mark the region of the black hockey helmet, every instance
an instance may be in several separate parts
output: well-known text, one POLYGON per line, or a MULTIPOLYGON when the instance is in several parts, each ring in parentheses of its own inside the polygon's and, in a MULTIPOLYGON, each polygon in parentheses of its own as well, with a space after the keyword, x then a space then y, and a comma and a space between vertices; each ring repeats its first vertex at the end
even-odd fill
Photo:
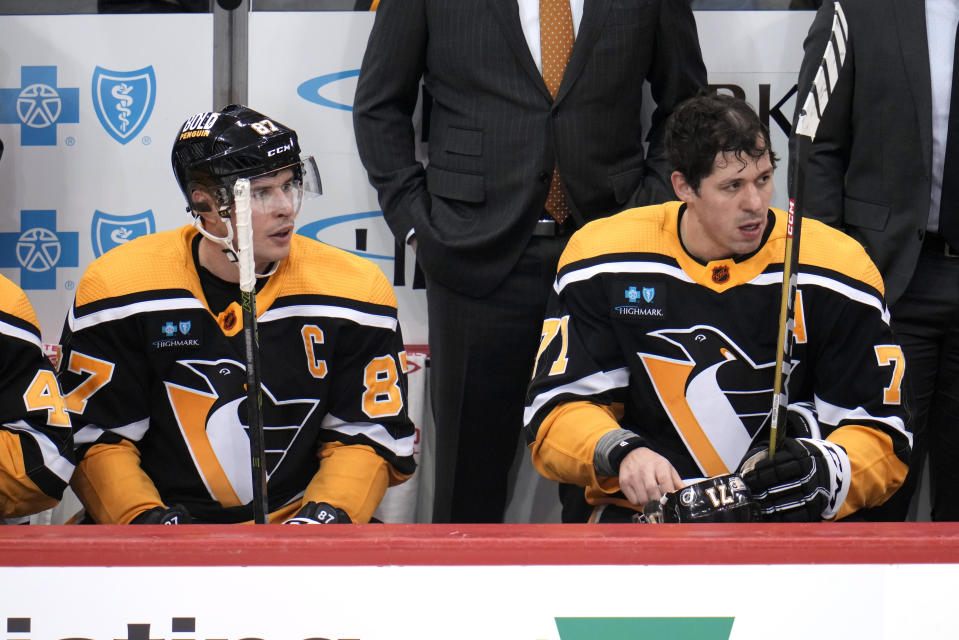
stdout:
POLYGON ((758 505, 754 500, 750 491, 739 475, 727 474, 699 481, 666 495, 662 500, 646 506, 643 516, 650 522, 679 523, 696 522, 757 522, 761 519, 758 505))
POLYGON ((221 215, 227 215, 233 202, 232 188, 237 179, 254 177, 290 168, 294 170, 294 179, 309 193, 318 194, 322 192, 315 163, 311 157, 301 158, 298 137, 294 130, 262 114, 242 105, 230 105, 217 112, 205 112, 192 115, 181 127, 173 144, 172 163, 175 176, 191 210, 200 211, 207 209, 205 204, 191 201, 190 193, 199 186, 210 192, 215 198, 221 215))

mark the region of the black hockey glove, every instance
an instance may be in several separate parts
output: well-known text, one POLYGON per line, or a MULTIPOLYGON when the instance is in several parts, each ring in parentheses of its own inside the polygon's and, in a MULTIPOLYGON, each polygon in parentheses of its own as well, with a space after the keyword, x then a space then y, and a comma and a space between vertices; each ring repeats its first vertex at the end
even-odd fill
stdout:
POLYGON ((821 439, 821 433, 818 418, 818 414, 814 404, 810 402, 797 402, 788 404, 787 409, 787 428, 786 435, 795 438, 804 438, 821 439))
POLYGON ((169 525, 190 524, 192 520, 191 516, 182 505, 175 505, 172 507, 161 507, 159 506, 139 514, 131 521, 131 524, 154 524, 169 525))
POLYGON ((285 521, 284 524, 301 525, 328 524, 350 524, 352 521, 348 514, 343 510, 335 507, 325 502, 309 502, 300 509, 295 516, 285 521))
POLYGON ((772 459, 768 459, 768 447, 757 447, 747 454, 740 466, 739 473, 759 504, 763 520, 778 522, 816 522, 834 517, 845 500, 851 479, 851 470, 848 456, 843 448, 829 441, 809 438, 785 438, 772 459))

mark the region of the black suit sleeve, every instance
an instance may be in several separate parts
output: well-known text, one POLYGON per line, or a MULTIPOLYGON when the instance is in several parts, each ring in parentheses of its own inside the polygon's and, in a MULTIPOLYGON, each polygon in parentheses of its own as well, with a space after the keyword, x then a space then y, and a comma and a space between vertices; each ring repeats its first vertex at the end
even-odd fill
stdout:
MULTIPOLYGON (((844 203, 844 185, 852 138, 851 114, 854 91, 854 76, 855 62, 851 40, 846 53, 846 60, 819 126, 807 158, 800 170, 805 172, 805 188, 800 197, 804 216, 814 218, 841 229, 845 227, 844 203)), ((824 52, 829 41, 833 22, 834 2, 825 2, 818 11, 804 43, 804 58, 800 70, 794 127, 823 58, 824 52)), ((800 161, 797 136, 793 135, 790 140, 790 163, 800 161)))
POLYGON ((656 104, 647 136, 646 176, 638 191, 632 196, 629 206, 642 206, 676 199, 669 177, 670 169, 666 156, 664 142, 665 121, 680 103, 705 89, 707 82, 707 75, 702 56, 694 15, 687 0, 667 0, 660 3, 655 45, 648 75, 652 97, 656 104))
POLYGON ((379 5, 362 64, 354 102, 354 129, 360 157, 368 173, 371 184, 378 192, 379 202, 385 218, 396 238, 404 242, 409 231, 416 226, 417 217, 427 215, 430 204, 426 193, 425 170, 415 156, 415 134, 412 119, 416 105, 420 80, 423 74, 428 36, 423 0, 382 0, 379 5))

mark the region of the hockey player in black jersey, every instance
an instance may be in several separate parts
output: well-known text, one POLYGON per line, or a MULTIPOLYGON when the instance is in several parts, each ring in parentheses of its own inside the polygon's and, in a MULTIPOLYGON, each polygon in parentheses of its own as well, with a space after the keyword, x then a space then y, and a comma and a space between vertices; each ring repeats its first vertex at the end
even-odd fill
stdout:
POLYGON ((33 514, 52 507, 60 500, 73 472, 73 445, 67 401, 61 394, 50 362, 43 353, 39 326, 32 307, 23 291, 8 279, 0 275, 0 518, 11 518, 33 514))
POLYGON ((234 182, 249 178, 257 294, 256 305, 269 522, 339 523, 368 522, 388 486, 405 481, 413 472, 413 426, 408 417, 404 349, 392 287, 377 266, 349 253, 294 234, 294 222, 303 198, 319 191, 319 178, 313 158, 301 156, 296 132, 273 119, 242 106, 229 106, 217 112, 195 114, 183 124, 172 147, 173 170, 195 220, 193 225, 136 239, 91 262, 79 285, 64 330, 60 381, 71 396, 78 464, 72 485, 92 520, 99 523, 234 523, 251 521, 253 496, 243 327, 235 235, 234 182))
POLYGON ((634 209, 589 224, 572 236, 560 262, 526 406, 525 429, 535 467, 547 478, 583 486, 595 520, 629 521, 648 504, 683 489, 692 479, 739 473, 762 519, 784 521, 836 519, 884 502, 903 481, 911 443, 903 400, 904 358, 891 333, 881 277, 859 244, 844 234, 811 220, 804 223, 799 260, 794 339, 787 385, 791 402, 806 401, 813 409, 794 412, 808 428, 787 438, 771 460, 764 453, 772 395, 786 228, 785 212, 770 208, 776 159, 766 129, 745 101, 715 94, 694 98, 675 111, 667 127, 666 144, 673 167, 672 184, 681 201, 634 209))

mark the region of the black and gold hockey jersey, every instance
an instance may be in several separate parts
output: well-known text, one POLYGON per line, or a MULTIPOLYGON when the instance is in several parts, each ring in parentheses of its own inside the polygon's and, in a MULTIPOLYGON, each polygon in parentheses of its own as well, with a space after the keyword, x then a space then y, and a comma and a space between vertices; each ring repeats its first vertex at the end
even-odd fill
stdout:
POLYGON ((71 422, 51 364, 43 352, 40 329, 33 309, 22 290, 0 274, 0 517, 14 517, 32 514, 54 506, 61 498, 74 470, 71 422))
MULTIPOLYGON (((572 237, 560 261, 525 411, 525 430, 536 468, 549 479, 585 485, 588 502, 629 505, 619 491, 618 478, 597 477, 593 468, 594 447, 603 434, 622 427, 641 435, 652 449, 668 459, 684 479, 734 472, 751 445, 767 437, 772 398, 785 240, 785 213, 771 209, 767 235, 757 251, 746 257, 702 263, 685 252, 677 232, 682 202, 629 210, 589 224, 572 237)), ((905 360, 891 333, 880 275, 859 244, 848 236, 810 219, 803 225, 791 369, 786 383, 790 399, 814 401, 824 436, 846 448, 853 472, 850 490, 839 516, 883 502, 903 481, 912 437, 906 429, 902 388, 905 360)))
MULTIPOLYGON (((216 316, 208 307, 190 248, 197 232, 190 227, 143 237, 108 252, 90 265, 81 281, 64 329, 60 377, 72 413, 79 461, 73 484, 89 515, 101 523, 126 523, 144 509, 181 504, 200 522, 243 522, 252 519, 252 487, 247 422, 242 309, 234 302, 216 316)), ((290 253, 257 294, 262 402, 271 521, 283 520, 307 501, 324 501, 347 511, 355 523, 368 521, 388 486, 402 482, 413 473, 413 426, 408 418, 404 352, 393 291, 380 270, 365 259, 300 236, 294 236, 290 253)))

